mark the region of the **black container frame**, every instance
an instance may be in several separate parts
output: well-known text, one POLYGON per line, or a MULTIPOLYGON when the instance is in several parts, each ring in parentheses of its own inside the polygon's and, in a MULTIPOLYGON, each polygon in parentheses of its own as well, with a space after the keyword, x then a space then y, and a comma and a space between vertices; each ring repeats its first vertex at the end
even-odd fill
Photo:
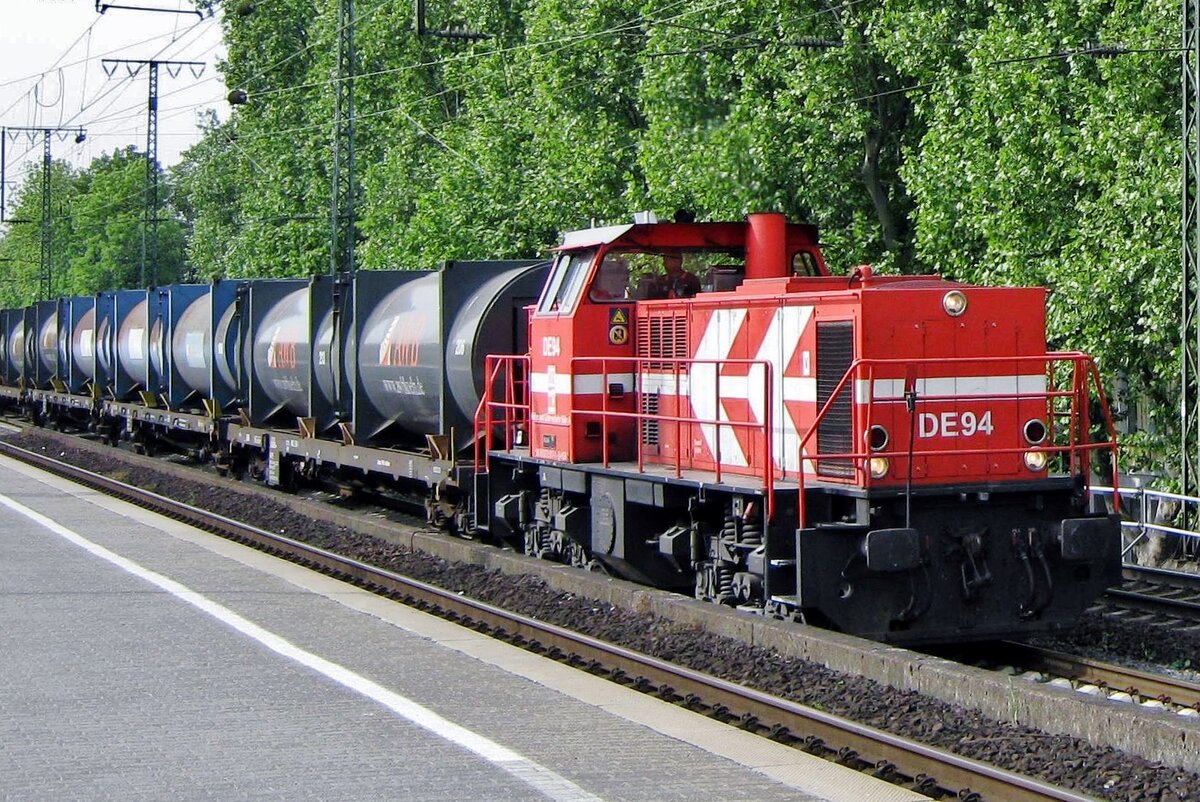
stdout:
MULTIPOLYGON (((87 313, 95 309, 96 303, 96 296, 78 296, 62 300, 59 310, 58 343, 59 359, 59 379, 63 382, 66 392, 74 394, 84 393, 91 379, 85 370, 77 365, 74 343, 74 335, 87 313)), ((96 352, 95 323, 93 322, 92 354, 93 368, 93 376, 95 372, 96 352)))
MULTIPOLYGON (((121 365, 119 358, 118 340, 122 324, 134 308, 143 300, 147 300, 148 290, 121 290, 101 293, 97 298, 96 330, 97 334, 97 381, 111 399, 120 402, 139 400, 138 393, 146 388, 121 365), (99 356, 100 349, 104 349, 104 354, 110 367, 106 371, 99 356), (104 337, 100 336, 103 320, 108 320, 109 324, 104 337)), ((143 331, 143 352, 149 362, 149 344, 150 322, 148 308, 147 323, 143 331)))
POLYGON ((154 383, 154 391, 170 410, 182 410, 189 404, 191 409, 202 408, 204 399, 211 395, 212 364, 215 354, 212 346, 212 333, 211 315, 208 323, 210 347, 206 358, 209 363, 209 387, 198 390, 190 387, 184 380, 178 366, 174 346, 174 336, 181 317, 193 304, 209 294, 211 287, 206 284, 178 284, 159 287, 154 291, 158 300, 155 311, 162 328, 162 336, 158 345, 161 369, 154 371, 152 362, 150 374, 154 383))
MULTIPOLYGON (((278 426, 290 431, 297 429, 297 416, 271 399, 253 367, 254 363, 254 350, 262 320, 278 304, 291 293, 310 285, 310 281, 306 279, 261 279, 248 282, 238 295, 242 310, 245 335, 242 345, 240 358, 243 376, 247 377, 248 402, 246 411, 251 425, 257 427, 278 426)), ((308 409, 302 417, 310 416, 314 391, 312 384, 311 351, 310 353, 310 375, 308 409)), ((308 327, 310 343, 312 339, 311 291, 310 293, 310 319, 308 327)))

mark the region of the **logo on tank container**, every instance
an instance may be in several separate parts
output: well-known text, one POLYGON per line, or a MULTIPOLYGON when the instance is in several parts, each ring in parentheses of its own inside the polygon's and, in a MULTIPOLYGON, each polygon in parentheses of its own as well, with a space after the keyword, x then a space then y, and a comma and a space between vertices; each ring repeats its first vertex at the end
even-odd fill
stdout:
POLYGON ((382 381, 383 388, 386 392, 399 395, 420 396, 426 395, 423 384, 419 378, 415 377, 402 377, 397 379, 386 379, 382 381))
POLYGON ((275 327, 267 353, 267 366, 274 369, 297 369, 297 362, 296 343, 278 342, 281 327, 275 327))
POLYGON ((425 314, 406 313, 394 317, 379 347, 379 363, 381 367, 416 367, 419 363, 420 337, 426 322, 425 314))

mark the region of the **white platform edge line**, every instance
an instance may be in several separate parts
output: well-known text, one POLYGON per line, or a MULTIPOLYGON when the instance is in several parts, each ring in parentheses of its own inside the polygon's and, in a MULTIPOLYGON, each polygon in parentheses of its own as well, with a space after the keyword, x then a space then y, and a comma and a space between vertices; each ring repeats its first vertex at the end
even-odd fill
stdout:
POLYGON ((103 495, 0 456, 0 462, 22 474, 157 529, 166 534, 285 581, 455 651, 588 704, 741 765, 806 794, 816 794, 828 802, 931 802, 929 797, 732 727, 600 678, 578 672, 563 665, 412 608, 408 608, 361 589, 245 546, 186 526, 177 521, 103 495), (568 686, 578 680, 594 682, 609 701, 595 701, 596 693, 581 693, 568 686), (704 737, 712 725, 724 731, 718 738, 704 737), (754 753, 754 759, 746 760, 747 748, 754 753), (562 683, 559 677, 570 674, 572 679, 562 683))
POLYGON ((89 540, 45 516, 0 493, 1 504, 95 556, 167 592, 280 655, 294 661, 387 708, 400 717, 485 759, 549 798, 561 802, 602 802, 601 798, 591 794, 560 775, 479 734, 446 719, 433 711, 342 666, 305 650, 191 589, 89 540))

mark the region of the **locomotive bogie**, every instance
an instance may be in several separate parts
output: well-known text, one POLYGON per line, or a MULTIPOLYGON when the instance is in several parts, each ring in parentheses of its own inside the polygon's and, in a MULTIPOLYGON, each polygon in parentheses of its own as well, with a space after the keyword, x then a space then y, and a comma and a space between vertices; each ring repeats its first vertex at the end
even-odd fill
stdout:
POLYGON ((477 526, 533 556, 576 565, 592 565, 624 577, 661 588, 691 592, 695 583, 694 564, 707 556, 707 547, 699 541, 704 528, 717 532, 727 503, 728 491, 608 472, 522 460, 510 462, 502 460, 477 481, 488 485, 478 490, 477 526), (486 499, 495 499, 488 508, 482 507, 486 499))

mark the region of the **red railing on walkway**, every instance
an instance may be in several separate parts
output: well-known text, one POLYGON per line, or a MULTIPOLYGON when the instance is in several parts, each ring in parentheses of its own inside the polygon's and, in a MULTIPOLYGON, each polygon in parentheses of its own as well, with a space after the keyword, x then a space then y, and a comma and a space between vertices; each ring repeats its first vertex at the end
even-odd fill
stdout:
MULTIPOLYGON (((910 462, 918 458, 955 456, 1024 454, 1032 450, 1067 455, 1067 474, 1082 476, 1085 489, 1090 485, 1091 453, 1108 450, 1110 454, 1113 485, 1118 485, 1117 436, 1098 371, 1092 358, 1080 352, 1056 352, 1035 356, 967 357, 952 360, 956 370, 968 366, 1041 364, 1046 377, 1046 389, 1038 392, 1003 392, 975 395, 934 395, 914 394, 912 416, 917 414, 916 407, 923 404, 991 400, 1040 400, 1046 405, 1046 442, 1013 448, 935 449, 917 450, 910 441, 909 448, 873 451, 866 449, 835 453, 822 452, 805 457, 805 448, 842 393, 865 379, 868 390, 865 400, 852 399, 864 412, 863 421, 872 421, 871 408, 875 401, 876 368, 891 368, 888 379, 894 380, 895 373, 904 372, 906 393, 914 390, 918 381, 951 377, 944 376, 947 359, 860 359, 854 361, 819 410, 810 428, 801 438, 800 449, 802 460, 850 460, 859 479, 854 483, 869 488, 874 484, 868 465, 871 458, 902 458, 910 462), (1102 413, 1107 439, 1090 441, 1090 387, 1094 388, 1102 413), (1058 413, 1053 406, 1056 399, 1067 399, 1065 443, 1056 443, 1054 419, 1058 413), (1070 389, 1054 389, 1057 366, 1066 366, 1070 372, 1070 389), (920 370, 924 366, 935 366, 935 371, 920 370)), ((805 473, 801 469, 798 523, 802 529, 806 524, 804 491, 805 473)), ((1119 497, 1113 500, 1119 511, 1119 497)), ((955 376, 969 381, 971 376, 955 376)))
MULTIPOLYGON (((635 407, 646 375, 669 378, 675 389, 675 398, 694 398, 694 393, 681 393, 684 380, 690 383, 692 371, 699 367, 711 366, 714 377, 712 392, 712 409, 721 410, 722 366, 741 366, 749 376, 757 368, 762 368, 763 398, 770 398, 773 376, 771 363, 759 360, 737 360, 619 357, 576 357, 571 360, 570 382, 583 375, 600 378, 599 409, 577 408, 577 400, 588 396, 575 395, 568 421, 572 424, 576 415, 599 417, 601 424, 601 465, 611 465, 609 430, 617 421, 630 420, 639 433, 635 456, 638 472, 646 471, 646 445, 640 435, 642 424, 651 421, 675 426, 677 448, 671 465, 677 478, 681 478, 685 469, 680 435, 685 425, 713 426, 715 431, 714 480, 721 483, 729 467, 721 464, 721 431, 742 429, 751 431, 755 442, 761 443, 765 466, 761 479, 768 521, 774 511, 775 477, 772 404, 766 404, 765 421, 720 420, 679 414, 672 415, 611 409, 608 389, 612 378, 632 376, 635 407)), ((498 436, 503 449, 525 444, 514 442, 518 431, 527 437, 532 416, 530 387, 529 360, 527 356, 488 356, 485 367, 485 391, 476 414, 476 472, 482 471, 486 453, 495 449, 498 436)))
MULTIPOLYGON (((915 449, 869 451, 869 447, 845 452, 805 454, 806 448, 841 395, 866 381, 866 399, 851 399, 857 421, 869 423, 875 398, 874 386, 879 372, 888 373, 887 380, 897 381, 896 374, 906 375, 905 390, 912 390, 924 379, 945 378, 945 359, 860 359, 853 362, 800 438, 798 524, 806 524, 804 497, 806 461, 849 460, 855 469, 856 485, 870 487, 874 482, 866 465, 872 457, 915 459, 929 457, 1024 454, 1032 449, 1066 456, 1068 474, 1082 475, 1085 487, 1089 484, 1092 453, 1109 450, 1114 487, 1117 483, 1117 443, 1108 403, 1093 359, 1079 352, 1060 352, 1034 356, 978 357, 953 360, 954 369, 999 365, 1007 366, 1002 375, 1010 375, 1013 365, 1040 364, 1046 376, 1045 389, 1035 392, 1001 392, 973 395, 915 395, 912 416, 922 404, 995 400, 1037 400, 1045 403, 1047 442, 1023 447, 960 449, 915 449), (1100 404, 1107 439, 1091 441, 1090 401, 1093 388, 1100 404), (1070 371, 1070 389, 1055 389, 1056 367, 1070 371), (1055 416, 1067 417, 1064 443, 1055 442, 1055 416), (1061 398, 1068 408, 1060 414, 1054 405, 1061 398)), ((648 421, 675 426, 677 447, 672 465, 676 478, 683 476, 684 458, 680 436, 684 426, 698 425, 715 427, 714 480, 720 483, 729 466, 721 466, 721 430, 750 429, 763 451, 762 485, 768 521, 774 516, 776 483, 773 428, 774 403, 765 403, 764 421, 731 421, 678 414, 668 415, 610 409, 609 379, 631 376, 635 407, 647 375, 671 383, 676 398, 695 399, 695 388, 689 385, 697 366, 713 366, 713 409, 721 410, 721 366, 741 365, 747 378, 761 367, 764 399, 774 399, 772 365, 762 360, 712 360, 623 357, 580 357, 570 360, 572 389, 577 375, 600 376, 599 409, 578 409, 574 401, 567 419, 570 426, 577 414, 601 419, 601 465, 610 466, 609 431, 616 421, 631 420, 638 432, 636 458, 638 472, 645 471, 647 454, 640 427, 648 421), (683 381, 689 381, 688 392, 683 392, 683 381)), ((475 415, 475 469, 478 474, 485 469, 488 451, 527 446, 532 417, 530 359, 525 355, 488 356, 485 366, 485 390, 475 415)), ((852 442, 862 442, 857 434, 866 427, 852 425, 852 442)))

